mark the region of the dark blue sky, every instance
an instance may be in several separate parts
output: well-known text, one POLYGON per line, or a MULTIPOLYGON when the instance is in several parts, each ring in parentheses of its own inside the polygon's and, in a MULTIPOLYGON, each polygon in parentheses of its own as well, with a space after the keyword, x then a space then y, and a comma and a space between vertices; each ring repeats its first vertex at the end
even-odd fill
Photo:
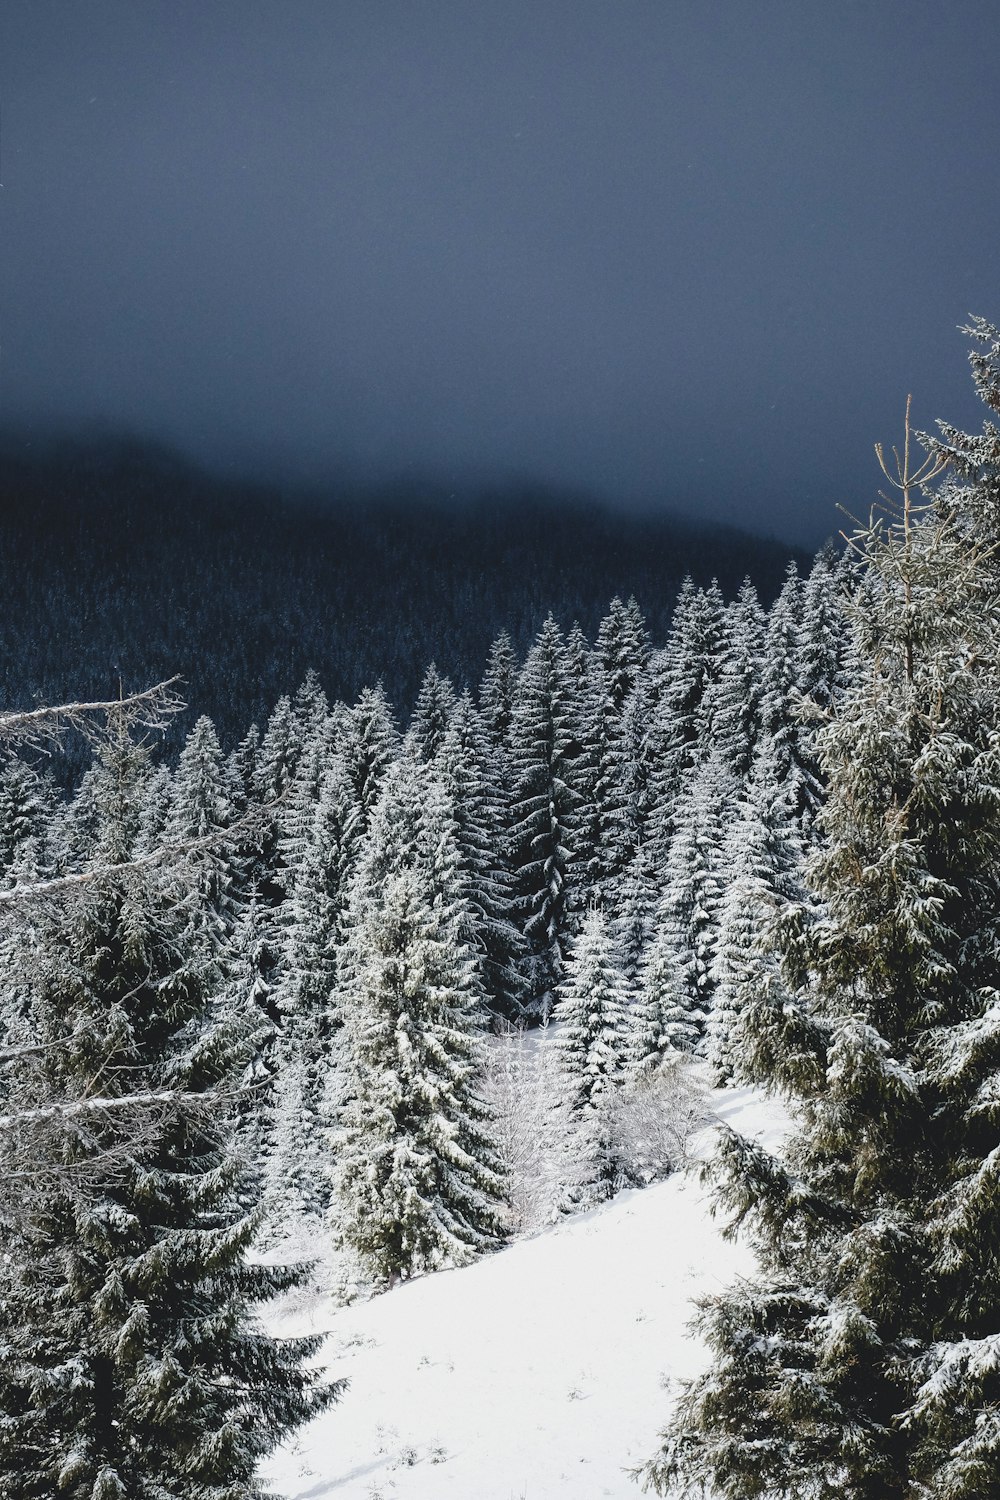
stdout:
POLYGON ((478 477, 532 477, 632 504, 664 504, 812 543, 838 527, 837 500, 862 509, 877 488, 872 443, 897 438, 907 390, 921 426, 939 416, 979 426, 959 325, 971 311, 1000 321, 1000 28, 993 4, 825 0, 503 0, 5 0, 0 10, 3 185, 0 198, 0 421, 85 421, 150 432, 214 462, 296 476, 435 472, 458 490, 478 477))

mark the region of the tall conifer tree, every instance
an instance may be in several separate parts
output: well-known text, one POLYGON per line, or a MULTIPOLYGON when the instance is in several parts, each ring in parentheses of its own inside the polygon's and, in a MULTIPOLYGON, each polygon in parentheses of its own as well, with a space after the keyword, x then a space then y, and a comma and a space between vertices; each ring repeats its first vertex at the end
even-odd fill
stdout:
POLYGON ((996 1088, 1000 1027, 996 998, 1000 984, 1000 606, 993 576, 996 514, 988 491, 997 471, 978 470, 984 488, 951 484, 921 500, 918 486, 934 476, 934 458, 914 474, 908 413, 904 451, 886 475, 899 491, 888 516, 854 538, 866 575, 851 617, 861 672, 817 740, 829 792, 807 878, 821 911, 793 908, 778 924, 776 939, 784 993, 762 993, 744 1023, 749 1065, 761 1082, 786 1094, 793 1109, 793 1131, 778 1157, 732 1134, 723 1137, 715 1172, 721 1201, 748 1230, 762 1260, 758 1278, 703 1304, 702 1320, 712 1352, 711 1370, 685 1392, 674 1428, 647 1475, 665 1495, 701 1494, 703 1484, 732 1500, 768 1495, 857 1500, 982 1500, 997 1494, 1000 1469, 1000 1112, 996 1088))
MULTIPOLYGON (((232 1092, 246 1048, 245 1017, 214 1002, 219 975, 209 924, 190 919, 202 893, 179 866, 160 871, 140 865, 116 875, 95 874, 38 947, 30 1016, 39 1048, 15 1071, 7 1101, 22 1110, 22 1135, 0 1142, 7 1168, 35 1166, 41 1185, 18 1220, 0 1228, 6 1281, 0 1303, 0 1494, 7 1500, 164 1500, 226 1500, 263 1493, 254 1476, 259 1458, 328 1396, 303 1364, 317 1340, 273 1341, 254 1323, 253 1305, 297 1283, 296 1271, 246 1263, 257 1220, 240 1206, 242 1168, 229 1147, 232 1092), (31 1128, 31 1105, 64 1106, 44 1127, 31 1128)), ((142 757, 124 731, 112 735, 91 788, 97 816, 96 866, 120 865, 135 852, 142 757)))

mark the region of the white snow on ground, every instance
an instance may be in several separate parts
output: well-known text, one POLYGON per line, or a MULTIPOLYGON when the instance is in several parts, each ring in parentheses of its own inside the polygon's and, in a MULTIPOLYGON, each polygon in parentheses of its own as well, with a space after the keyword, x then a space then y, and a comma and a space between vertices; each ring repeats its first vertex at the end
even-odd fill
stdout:
MULTIPOLYGON (((428 1276, 351 1307, 336 1310, 323 1298, 283 1320, 278 1332, 330 1331, 323 1358, 333 1375, 350 1378, 347 1394, 270 1460, 265 1477, 289 1500, 513 1500, 636 1500, 641 1490, 627 1472, 650 1457, 671 1405, 665 1382, 697 1372, 705 1355, 688 1327, 696 1295, 721 1288, 752 1267, 746 1248, 724 1243, 694 1173, 688 1172, 579 1216, 464 1269, 428 1276)), ((730 1124, 771 1144, 781 1132, 781 1111, 743 1089, 717 1093, 717 1113, 730 1124)))

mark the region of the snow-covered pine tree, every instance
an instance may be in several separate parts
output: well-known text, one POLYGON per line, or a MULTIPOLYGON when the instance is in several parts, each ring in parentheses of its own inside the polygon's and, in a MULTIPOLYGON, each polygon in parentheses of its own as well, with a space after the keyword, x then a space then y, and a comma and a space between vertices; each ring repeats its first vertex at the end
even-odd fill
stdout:
MULTIPOLYGON (((144 852, 151 852, 161 846, 166 820, 169 812, 173 787, 173 772, 167 764, 160 764, 151 768, 149 773, 144 779, 140 795, 138 848, 144 852)), ((227 776, 227 787, 231 786, 231 779, 227 776)))
POLYGON ((981 317, 976 317, 962 330, 974 342, 969 356, 975 392, 994 416, 985 422, 981 433, 968 434, 948 423, 938 422, 939 435, 920 434, 920 439, 933 454, 949 466, 959 514, 966 517, 969 528, 982 528, 992 536, 1000 535, 1000 427, 996 419, 1000 419, 1000 329, 981 317))
POLYGON ((573 942, 559 990, 554 1019, 560 1024, 553 1044, 556 1049, 558 1100, 565 1111, 570 1133, 570 1147, 582 1160, 583 1172, 574 1171, 575 1182, 584 1184, 589 1195, 599 1198, 612 1195, 620 1164, 614 1158, 611 1125, 614 1096, 621 1083, 625 1063, 627 988, 614 952, 609 926, 601 909, 593 906, 586 912, 581 932, 573 942))
POLYGON ((466 935, 476 955, 488 1005, 494 1015, 513 1020, 521 1015, 524 983, 520 967, 526 945, 515 923, 515 902, 510 860, 510 824, 509 807, 501 779, 500 752, 493 744, 467 691, 457 702, 434 768, 449 796, 456 825, 456 841, 461 891, 472 924, 466 935))
POLYGON ((337 1003, 350 879, 358 852, 360 813, 352 783, 343 762, 335 756, 328 764, 285 907, 275 1000, 283 1029, 275 1051, 275 1121, 267 1174, 271 1215, 282 1224, 302 1212, 319 1218, 329 1206, 331 1175, 329 1133, 343 1089, 342 1020, 337 1003))
POLYGON ((737 786, 722 746, 714 748, 689 777, 675 809, 673 834, 663 870, 663 892, 656 914, 657 939, 665 954, 672 954, 688 1015, 703 1036, 715 989, 715 967, 720 912, 724 888, 723 846, 729 811, 735 802, 737 786))
POLYGON ((844 597, 848 589, 850 552, 842 556, 830 542, 818 554, 803 587, 797 674, 798 691, 823 711, 828 711, 848 684, 850 643, 847 619, 844 610, 844 597))
MULTIPOLYGON (((171 784, 161 831, 164 842, 175 846, 209 839, 230 827, 236 818, 221 749, 213 722, 203 715, 193 727, 181 752, 171 784)), ((215 926, 217 934, 231 927, 233 916, 232 885, 234 879, 230 849, 220 841, 216 844, 210 843, 192 855, 189 867, 200 897, 198 908, 203 917, 215 926)))
MULTIPOLYGON (((304 1363, 318 1340, 274 1341, 254 1322, 254 1305, 297 1283, 297 1271, 246 1263, 256 1219, 239 1205, 241 1171, 228 1146, 232 1088, 246 1043, 242 1016, 214 1004, 217 969, 211 946, 187 942, 191 932, 208 934, 208 923, 191 923, 185 908, 200 898, 181 868, 140 865, 82 883, 70 907, 46 917, 47 940, 38 944, 30 1017, 38 1047, 14 1064, 5 1104, 18 1115, 14 1131, 5 1119, 0 1135, 4 1171, 33 1171, 38 1186, 0 1230, 5 1279, 0 1306, 0 1494, 7 1500, 164 1500, 226 1500, 263 1493, 254 1476, 260 1457, 330 1397, 304 1363)), ((142 755, 124 732, 111 735, 91 787, 98 823, 94 862, 104 868, 130 860, 136 845, 142 755)))
POLYGON ((340 724, 334 747, 348 769, 360 809, 362 826, 366 825, 378 800, 386 774, 400 754, 401 737, 393 710, 380 682, 373 688, 365 688, 340 724))
POLYGON ((639 819, 633 775, 627 759, 633 749, 623 721, 627 705, 642 677, 649 658, 649 642, 644 621, 634 598, 626 605, 616 597, 600 625, 593 652, 596 666, 595 684, 600 694, 595 713, 597 767, 594 792, 596 847, 594 889, 609 909, 617 900, 617 887, 638 845, 639 819))
MULTIPOLYGON (((706 1034, 706 1054, 717 1083, 723 1084, 741 1076, 744 1053, 740 1024, 744 1009, 765 988, 774 969, 774 957, 764 951, 765 937, 781 908, 802 897, 801 870, 803 855, 801 833, 790 802, 783 802, 767 775, 753 780, 733 810, 733 818, 723 843, 724 893, 720 904, 718 936, 713 969, 714 993, 706 1034)), ((759 758, 767 763, 766 744, 759 758)))
POLYGON ((572 820, 574 877, 566 900, 567 927, 574 932, 579 927, 584 912, 601 883, 604 860, 601 822, 597 800, 601 753, 601 706, 604 695, 601 664, 578 622, 574 622, 566 638, 565 663, 569 694, 570 751, 566 762, 571 768, 571 786, 576 799, 572 820))
POLYGON ((432 761, 437 755, 456 707, 456 694, 451 680, 439 672, 432 662, 424 674, 416 700, 406 740, 407 752, 424 761, 432 761))
POLYGON ((657 929, 645 950, 635 988, 636 992, 628 1011, 625 1058, 627 1072, 631 1075, 639 1075, 654 1071, 679 1052, 692 1052, 700 1038, 702 1017, 700 1007, 694 1005, 677 960, 671 928, 664 926, 657 929))
POLYGON ((621 879, 615 901, 622 958, 630 975, 637 973, 648 938, 657 925, 656 909, 665 895, 666 873, 682 796, 689 800, 692 778, 711 747, 710 724, 711 703, 722 668, 725 608, 717 585, 700 592, 687 577, 678 593, 667 646, 653 654, 626 702, 620 729, 630 757, 615 773, 636 826, 635 850, 621 879))
POLYGON ((336 1145, 337 1233, 374 1279, 390 1283, 452 1264, 462 1264, 498 1244, 502 1235, 501 1204, 504 1189, 489 1138, 487 1112, 478 1091, 485 1010, 482 987, 471 950, 462 935, 470 920, 461 897, 454 821, 441 783, 410 765, 420 805, 412 835, 389 859, 384 852, 364 856, 355 875, 343 1001, 349 1056, 349 1099, 336 1145))
POLYGON ((793 561, 787 568, 785 582, 769 613, 765 635, 760 703, 760 735, 769 741, 769 759, 775 795, 789 799, 804 832, 808 833, 822 799, 822 791, 814 766, 814 753, 811 748, 812 729, 803 723, 801 716, 801 690, 803 682, 803 647, 802 628, 803 582, 793 561))
POLYGON ((276 937, 271 911, 261 905, 252 889, 237 910, 235 925, 226 947, 220 1007, 243 1015, 246 1027, 247 1051, 238 1082, 233 1147, 244 1167, 246 1181, 241 1190, 241 1202, 254 1209, 263 1199, 276 1149, 274 1138, 277 1109, 276 1057, 280 1012, 277 998, 272 991, 278 956, 271 947, 276 937))
POLYGON ((862 672, 817 738, 827 785, 821 843, 808 864, 809 886, 822 903, 821 916, 793 910, 776 927, 784 995, 761 1001, 743 1022, 755 1075, 790 1098, 793 1130, 778 1157, 733 1134, 723 1137, 714 1170, 720 1200, 749 1231, 762 1263, 757 1278, 702 1304, 702 1323, 713 1354, 709 1372, 689 1387, 648 1479, 666 1495, 700 1494, 704 1485, 733 1500, 769 1495, 856 1500, 983 1500, 998 1493, 1000 1466, 1000 1195, 997 1190, 1000 943, 1000 602, 993 577, 996 515, 988 491, 996 472, 918 500, 918 483, 932 476, 934 458, 913 474, 908 410, 905 445, 891 480, 902 494, 888 516, 854 537, 867 578, 851 617, 862 672))
POLYGON ((290 699, 284 695, 277 702, 268 720, 259 748, 254 769, 254 789, 256 800, 262 804, 280 801, 290 786, 303 744, 302 725, 293 713, 290 699))
POLYGON ((302 727, 293 713, 290 699, 284 695, 277 702, 269 718, 255 758, 251 796, 252 805, 265 810, 240 851, 242 896, 252 890, 263 907, 279 907, 284 895, 284 863, 280 850, 286 831, 287 799, 303 748, 302 727))
POLYGON ((246 811, 255 793, 261 737, 258 726, 254 723, 227 759, 226 766, 231 795, 237 812, 241 814, 246 811))
POLYGON ((486 670, 479 691, 479 707, 494 745, 499 749, 506 747, 520 666, 509 635, 504 630, 492 643, 488 657, 486 670))
POLYGON ((713 580, 708 589, 696 589, 688 577, 682 586, 674 609, 670 631, 658 668, 661 681, 660 695, 671 715, 679 725, 684 747, 684 764, 687 769, 695 766, 709 747, 704 699, 721 672, 721 658, 724 639, 725 604, 717 583, 713 580))
POLYGON ((710 726, 711 742, 720 747, 737 779, 744 782, 749 775, 759 730, 759 711, 766 617, 752 583, 747 579, 742 584, 736 599, 727 607, 717 675, 706 690, 705 717, 710 726))
POLYGON ((664 875, 674 831, 674 817, 688 769, 683 719, 669 690, 673 677, 673 658, 665 651, 656 652, 625 702, 621 723, 620 758, 615 774, 626 816, 632 828, 634 852, 618 884, 613 907, 618 947, 626 973, 634 980, 655 927, 655 912, 663 893, 664 875))
POLYGON ((55 788, 50 777, 44 776, 34 767, 16 755, 9 755, 0 767, 0 878, 13 883, 19 879, 37 877, 45 867, 48 829, 55 813, 56 801, 55 788))
POLYGON ((513 789, 514 868, 524 932, 529 948, 526 970, 529 1007, 534 1014, 547 1016, 562 972, 562 951, 567 929, 567 887, 575 852, 574 835, 582 800, 574 785, 575 759, 579 752, 574 697, 562 632, 550 614, 542 628, 519 678, 510 729, 510 749, 513 789))
POLYGON ((328 701, 316 670, 310 667, 292 702, 292 715, 298 727, 301 743, 306 744, 320 733, 330 711, 328 701))

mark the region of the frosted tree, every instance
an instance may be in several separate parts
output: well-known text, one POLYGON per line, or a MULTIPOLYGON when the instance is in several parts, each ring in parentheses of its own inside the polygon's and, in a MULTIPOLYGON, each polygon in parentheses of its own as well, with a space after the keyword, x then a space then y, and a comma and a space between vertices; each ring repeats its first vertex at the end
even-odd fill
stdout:
POLYGON ((663 894, 656 912, 657 939, 665 954, 672 954, 687 1013, 700 1034, 704 1033, 715 989, 715 969, 720 913, 724 889, 723 850, 727 810, 733 806, 736 788, 723 750, 715 749, 692 776, 677 805, 672 838, 663 871, 663 894))
POLYGON ((590 1193, 599 1197, 611 1196, 620 1166, 611 1149, 611 1117, 614 1093, 621 1084, 625 1064, 627 992, 604 913, 596 906, 587 912, 580 934, 574 942, 558 994, 555 1016, 560 1025, 555 1039, 558 1091, 570 1128, 570 1149, 583 1157, 584 1180, 590 1193))
POLYGON ((634 851, 618 883, 614 904, 618 945, 627 974, 634 978, 656 925, 656 910, 663 894, 665 872, 675 828, 675 817, 682 790, 690 774, 683 716, 670 689, 674 678, 674 658, 665 651, 656 653, 626 701, 621 722, 621 759, 616 772, 626 814, 633 828, 634 851))
POLYGON ((241 1203, 257 1206, 274 1178, 276 1116, 280 1113, 277 1102, 276 1053, 282 1015, 274 989, 277 955, 273 947, 276 937, 271 911, 259 904, 252 890, 237 910, 235 924, 226 947, 220 1005, 243 1016, 247 1044, 234 1103, 236 1115, 232 1149, 239 1154, 246 1175, 241 1191, 241 1203))
POLYGON ((626 707, 643 675, 649 656, 649 640, 642 617, 634 598, 626 606, 616 597, 599 628, 594 650, 596 666, 595 685, 599 694, 595 716, 597 768, 594 795, 596 815, 596 879, 598 891, 609 904, 616 898, 616 887, 637 847, 639 832, 639 812, 629 759, 633 749, 624 720, 626 707))
POLYGON ((706 1053, 717 1083, 726 1083, 741 1075, 743 1051, 740 1024, 744 1009, 769 981, 774 969, 774 956, 765 951, 765 940, 779 909, 804 896, 801 888, 802 842, 792 804, 777 797, 767 776, 753 781, 735 808, 733 820, 722 847, 726 881, 719 911, 718 939, 713 964, 714 996, 707 1028, 706 1053))
POLYGON ((231 918, 233 872, 229 847, 221 841, 213 843, 210 836, 223 832, 233 824, 236 815, 217 734, 211 720, 204 716, 196 722, 180 754, 165 808, 161 837, 166 843, 178 845, 198 842, 204 845, 193 859, 192 872, 197 882, 201 908, 216 924, 228 924, 231 918))
POLYGON ((822 799, 822 789, 816 772, 814 756, 809 747, 811 732, 805 728, 801 715, 803 679, 803 640, 802 629, 803 583, 792 562, 787 569, 785 582, 769 613, 765 636, 760 705, 760 733, 768 740, 770 774, 775 796, 789 799, 804 832, 808 832, 822 799))
POLYGON ((672 930, 663 925, 654 934, 644 953, 633 1001, 628 1011, 625 1059, 629 1074, 639 1075, 655 1071, 679 1053, 693 1051, 699 1040, 703 1021, 703 1011, 696 997, 692 997, 677 959, 672 930))
POLYGON ((689 577, 683 584, 675 606, 670 633, 658 667, 662 683, 660 693, 666 708, 679 725, 684 747, 684 765, 693 768, 707 747, 705 697, 721 672, 721 657, 724 639, 725 603, 715 581, 705 590, 696 590, 689 577))
POLYGON ((360 812, 345 765, 336 757, 328 765, 290 889, 281 934, 281 956, 274 1000, 282 1025, 275 1058, 275 1123, 267 1179, 274 1217, 283 1222, 299 1213, 321 1216, 329 1205, 331 1172, 329 1134, 344 1092, 343 1021, 338 1004, 341 953, 346 934, 346 917, 350 880, 358 854, 360 812))
POLYGON ((706 690, 704 709, 713 744, 720 746, 735 776, 742 780, 748 777, 759 731, 762 666, 764 651, 765 616, 752 583, 745 579, 735 600, 726 610, 717 676, 706 690))
POLYGON ((334 747, 347 768, 361 812, 362 825, 367 822, 378 799, 386 774, 400 753, 401 737, 394 713, 380 683, 377 687, 364 689, 342 722, 334 747))
POLYGON ((818 555, 804 585, 798 657, 797 684, 800 693, 823 711, 830 709, 848 684, 850 671, 850 643, 847 618, 844 609, 844 598, 848 588, 850 551, 844 559, 832 545, 828 544, 818 555))
POLYGON ((511 1019, 521 1014, 524 986, 521 966, 525 945, 515 921, 515 899, 511 862, 509 809, 501 779, 500 754, 491 741, 470 696, 466 692, 457 703, 434 768, 448 794, 456 826, 455 835, 460 888, 471 924, 466 935, 475 953, 489 1006, 495 1014, 511 1019))
POLYGON ((496 748, 506 747, 520 666, 509 635, 502 632, 491 645, 486 669, 479 691, 479 706, 489 733, 496 748))
POLYGON ((490 1132, 505 1187, 505 1221, 513 1235, 529 1234, 555 1221, 566 1208, 568 1196, 582 1198, 587 1186, 587 1164, 566 1151, 572 1134, 565 1109, 559 1101, 558 1062, 552 1030, 530 1029, 506 1023, 486 1039, 483 1093, 490 1112, 490 1132))
POLYGON ((49 828, 56 809, 55 788, 50 778, 41 774, 24 760, 11 754, 0 767, 0 871, 10 881, 39 876, 45 868, 49 828))
POLYGON ((607 859, 604 841, 607 830, 603 827, 598 799, 601 768, 601 719, 604 685, 600 661, 577 621, 571 628, 566 639, 565 663, 569 695, 570 750, 567 759, 575 801, 572 818, 574 878, 567 896, 568 926, 574 931, 579 925, 583 912, 603 882, 603 869, 607 859))
POLYGON ((411 862, 371 888, 359 874, 350 944, 352 960, 344 1007, 350 1054, 350 1097, 337 1143, 337 1232, 375 1280, 391 1283, 448 1265, 462 1264, 499 1243, 504 1185, 498 1173, 487 1127, 487 1111, 478 1093, 484 1013, 482 991, 471 952, 461 935, 465 917, 457 890, 453 837, 445 806, 431 807, 411 862))
POLYGON ((418 693, 407 737, 407 750, 421 760, 433 760, 438 753, 456 707, 456 696, 453 683, 439 672, 433 662, 426 671, 418 693))
POLYGON ((321 732, 330 712, 328 701, 318 675, 314 669, 310 668, 292 700, 292 715, 298 727, 301 742, 304 744, 321 732))
POLYGON ((187 907, 200 897, 180 866, 135 862, 142 757, 124 730, 107 743, 90 789, 99 824, 92 875, 81 871, 62 911, 49 914, 35 957, 30 1017, 36 1045, 13 1062, 0 1127, 0 1155, 5 1176, 33 1173, 36 1184, 18 1215, 0 1223, 0 1245, 6 1269, 0 1320, 0 1495, 31 1500, 63 1494, 75 1500, 160 1500, 222 1500, 260 1493, 254 1475, 261 1456, 330 1397, 305 1365, 318 1340, 275 1341, 255 1323, 254 1306, 297 1282, 296 1271, 247 1263, 257 1220, 241 1206, 241 1167, 229 1147, 233 1091, 247 1044, 242 1015, 215 1003, 218 970, 206 923, 190 923, 187 907))
POLYGON ((527 966, 529 1003, 537 1014, 547 1015, 562 969, 562 953, 567 927, 567 891, 575 850, 573 840, 582 800, 574 783, 578 750, 573 693, 563 635, 550 615, 527 659, 519 679, 510 732, 513 797, 514 866, 524 931, 529 949, 527 966))
POLYGON ((1000 936, 1000 676, 996 648, 1000 611, 994 577, 993 470, 928 494, 936 460, 914 469, 909 419, 903 452, 884 464, 897 493, 882 516, 851 539, 865 569, 865 588, 850 613, 861 673, 816 739, 827 788, 820 842, 806 873, 821 913, 793 908, 776 927, 782 994, 762 995, 744 1024, 750 1066, 761 1081, 789 1096, 795 1126, 779 1156, 733 1134, 724 1136, 714 1170, 719 1198, 756 1245, 762 1266, 757 1278, 703 1304, 701 1321, 712 1352, 710 1371, 685 1391, 674 1426, 647 1476, 663 1493, 720 1495, 975 1500, 996 1492, 1000 1444, 1000 1204, 997 1187, 1000 936))
POLYGON ((252 724, 248 732, 227 759, 226 766, 231 795, 238 813, 244 813, 253 798, 257 777, 257 766, 260 749, 260 732, 257 724, 252 724))
POLYGON ((284 796, 290 786, 301 751, 303 740, 301 723, 293 713, 290 699, 284 695, 278 701, 268 720, 258 751, 254 768, 254 790, 257 800, 262 803, 277 802, 284 796))

